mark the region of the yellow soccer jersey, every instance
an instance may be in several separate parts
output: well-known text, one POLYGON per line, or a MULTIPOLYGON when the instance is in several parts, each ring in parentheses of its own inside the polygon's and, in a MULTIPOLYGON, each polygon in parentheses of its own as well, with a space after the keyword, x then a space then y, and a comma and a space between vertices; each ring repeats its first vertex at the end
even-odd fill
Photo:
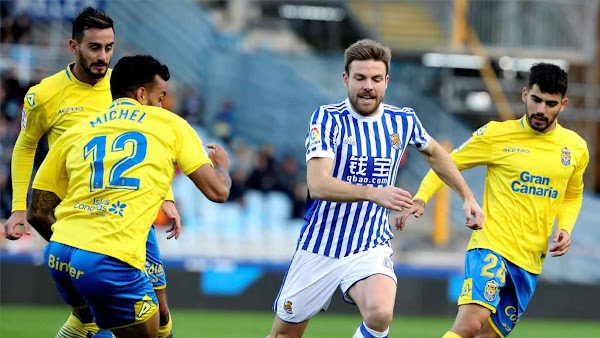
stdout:
POLYGON ((186 176, 204 164, 213 165, 204 150, 200 139, 191 126, 182 118, 162 108, 142 105, 131 99, 120 99, 113 102, 108 111, 89 116, 63 134, 52 148, 36 175, 33 185, 35 189, 54 192, 62 201, 55 211, 57 221, 52 227, 53 232, 52 241, 111 256, 143 270, 146 255, 145 246, 149 229, 169 189, 175 173, 174 165, 177 164, 186 176))
POLYGON ((64 132, 82 119, 92 114, 106 110, 112 101, 110 89, 110 77, 112 70, 108 69, 106 76, 99 82, 93 86, 78 80, 71 71, 72 63, 64 70, 44 79, 37 85, 31 87, 25 97, 22 114, 21 131, 16 143, 12 159, 13 193, 13 205, 12 210, 26 210, 26 196, 32 172, 34 154, 38 143, 44 134, 47 134, 50 148, 64 132))
MULTIPOLYGON (((589 155, 586 142, 576 133, 557 124, 554 130, 544 134, 532 129, 524 118, 502 122, 491 122, 477 130, 468 141, 450 155, 460 170, 468 169, 480 165, 487 165, 487 170, 483 202, 483 209, 485 214, 484 229, 473 232, 467 250, 475 248, 485 248, 497 252, 513 263, 534 274, 540 274, 555 220, 558 215, 558 227, 571 233, 582 205, 583 175, 589 161, 589 155)), ((421 199, 427 202, 437 190, 444 184, 431 169, 424 179, 415 198, 421 199)))

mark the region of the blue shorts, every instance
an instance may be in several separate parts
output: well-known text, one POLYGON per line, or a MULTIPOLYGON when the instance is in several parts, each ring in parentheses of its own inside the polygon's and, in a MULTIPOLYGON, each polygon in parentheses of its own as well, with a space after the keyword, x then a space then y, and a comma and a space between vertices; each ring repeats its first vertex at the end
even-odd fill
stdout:
POLYGON ((152 286, 144 272, 110 256, 79 249, 60 243, 51 241, 46 247, 44 254, 45 262, 58 290, 65 302, 74 307, 82 307, 89 306, 97 324, 100 328, 109 329, 130 326, 145 322, 158 310, 158 301, 152 286))
POLYGON ((167 283, 159 248, 155 233, 155 227, 156 226, 152 225, 148 234, 146 245, 146 259, 145 268, 152 285, 155 290, 164 289, 167 283))
POLYGON ((539 275, 530 273, 508 261, 500 255, 488 249, 473 249, 466 252, 465 267, 465 275, 461 294, 458 300, 458 305, 469 304, 478 304, 491 310, 490 324, 501 337, 508 336, 524 313, 534 293, 539 275))

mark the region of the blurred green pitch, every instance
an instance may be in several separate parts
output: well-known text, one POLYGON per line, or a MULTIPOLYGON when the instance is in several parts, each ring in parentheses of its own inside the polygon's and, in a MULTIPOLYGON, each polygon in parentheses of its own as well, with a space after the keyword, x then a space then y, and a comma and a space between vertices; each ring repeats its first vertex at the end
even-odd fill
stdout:
MULTIPOLYGON (((174 336, 178 338, 217 338, 262 338, 267 335, 273 321, 273 314, 268 312, 228 312, 220 310, 206 311, 173 309, 174 336)), ((0 338, 32 338, 53 337, 68 315, 68 307, 32 306, 23 306, 0 304, 0 338)), ((596 337, 600 331, 600 321, 572 321, 529 319, 525 318, 519 324, 510 338, 579 338, 596 337)), ((451 325, 454 318, 430 317, 403 317, 397 316, 392 325, 389 338, 440 338, 451 325)), ((312 319, 304 336, 308 338, 350 338, 361 321, 359 315, 336 315, 324 313, 312 319)))

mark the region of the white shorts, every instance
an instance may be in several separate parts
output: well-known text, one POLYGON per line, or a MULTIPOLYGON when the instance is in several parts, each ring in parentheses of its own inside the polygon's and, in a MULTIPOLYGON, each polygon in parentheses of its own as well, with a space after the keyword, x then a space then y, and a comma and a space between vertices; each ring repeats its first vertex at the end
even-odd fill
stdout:
POLYGON ((297 249, 284 279, 280 292, 273 306, 273 310, 281 320, 292 323, 300 323, 314 316, 321 311, 326 311, 329 305, 334 292, 339 285, 347 302, 354 303, 347 294, 348 289, 357 282, 375 274, 382 274, 388 276, 397 282, 391 258, 393 251, 389 246, 381 245, 377 247, 341 258, 334 258, 297 249))

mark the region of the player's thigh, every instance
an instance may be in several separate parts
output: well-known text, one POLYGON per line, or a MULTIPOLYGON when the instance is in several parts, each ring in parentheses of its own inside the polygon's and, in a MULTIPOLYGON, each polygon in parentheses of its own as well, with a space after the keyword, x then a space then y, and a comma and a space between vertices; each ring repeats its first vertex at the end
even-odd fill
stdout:
POLYGON ((339 259, 329 257, 301 250, 297 250, 293 258, 290 266, 284 278, 282 286, 273 306, 273 310, 282 321, 286 323, 300 323, 312 317, 321 311, 327 310, 332 296, 336 289, 340 284, 340 276, 339 259))
POLYGON ((149 231, 147 240, 146 245, 146 261, 145 266, 146 272, 154 289, 162 289, 166 287, 167 282, 163 264, 155 232, 155 227, 156 226, 152 225, 149 231))
POLYGON ((147 321, 132 326, 121 328, 111 330, 114 335, 118 338, 127 338, 150 337, 157 337, 159 332, 159 318, 158 313, 154 313, 147 321))
POLYGON ((393 251, 390 247, 382 245, 364 252, 343 258, 345 269, 340 287, 344 295, 344 299, 350 303, 354 303, 358 306, 363 317, 370 315, 374 312, 387 314, 391 317, 395 302, 397 279, 393 267, 393 263, 391 259, 393 251))
POLYGON ((539 275, 532 274, 513 264, 507 261, 507 271, 506 284, 502 289, 500 293, 500 299, 496 312, 491 315, 490 325, 499 335, 506 336, 513 331, 517 323, 523 316, 533 296, 537 281, 539 275))
POLYGON ((76 248, 52 241, 45 247, 44 254, 46 266, 54 282, 59 293, 65 302, 75 308, 81 308, 86 306, 84 298, 80 295, 72 281, 70 267, 71 255, 76 248))
POLYGON ((464 278, 462 290, 458 300, 458 305, 473 304, 477 304, 486 308, 493 312, 495 311, 500 301, 500 289, 506 285, 506 264, 504 259, 496 253, 487 249, 474 249, 467 251, 465 258, 465 265, 464 278))
POLYGON ((79 250, 71 256, 71 266, 82 272, 79 278, 73 280, 74 285, 90 307, 99 327, 104 328, 118 328, 138 325, 149 320, 158 309, 158 301, 152 286, 144 272, 112 257, 83 250, 79 250))

